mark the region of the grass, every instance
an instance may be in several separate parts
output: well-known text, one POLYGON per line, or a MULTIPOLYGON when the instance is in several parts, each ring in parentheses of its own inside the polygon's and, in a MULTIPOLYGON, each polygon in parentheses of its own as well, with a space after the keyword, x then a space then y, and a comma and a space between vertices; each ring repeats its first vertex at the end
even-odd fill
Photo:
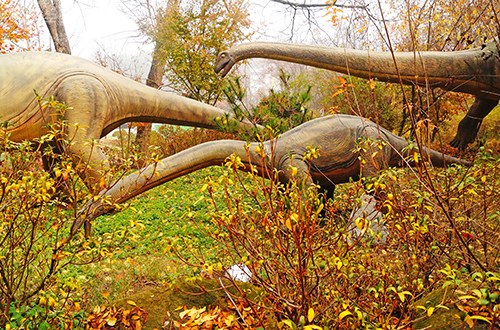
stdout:
POLYGON ((172 245, 176 246, 184 257, 191 257, 191 252, 182 248, 183 244, 180 240, 185 240, 193 249, 206 249, 205 255, 210 261, 210 255, 214 242, 204 234, 204 228, 211 225, 209 217, 213 209, 205 200, 208 194, 200 191, 207 177, 219 178, 229 171, 221 167, 211 167, 179 178, 150 190, 131 200, 131 207, 117 214, 101 216, 93 224, 93 235, 101 235, 112 232, 116 228, 129 226, 133 223, 139 230, 109 257, 97 263, 81 266, 75 266, 65 269, 60 276, 61 282, 73 277, 79 280, 82 288, 81 293, 89 308, 107 301, 114 301, 149 288, 167 285, 180 276, 193 276, 198 274, 199 270, 183 265, 172 251, 172 245))

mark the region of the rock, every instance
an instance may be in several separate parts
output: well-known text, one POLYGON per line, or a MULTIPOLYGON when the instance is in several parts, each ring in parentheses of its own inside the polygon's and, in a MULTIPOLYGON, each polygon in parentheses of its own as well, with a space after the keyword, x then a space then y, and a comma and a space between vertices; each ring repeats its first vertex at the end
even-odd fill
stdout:
MULTIPOLYGON (((228 305, 226 301, 226 293, 221 287, 218 279, 196 279, 181 279, 175 284, 170 287, 160 288, 142 292, 118 301, 112 304, 118 308, 130 309, 130 305, 127 301, 132 301, 138 306, 146 310, 148 314, 148 320, 142 328, 146 330, 151 329, 161 329, 166 316, 170 313, 172 319, 178 321, 181 310, 177 309, 182 306, 189 308, 195 307, 200 308, 207 306, 220 306, 225 309, 228 305)), ((237 282, 238 287, 244 291, 250 300, 255 301, 262 301, 263 290, 248 283, 237 282)), ((233 295, 237 297, 241 296, 238 290, 228 281, 224 280, 224 287, 233 295)))
POLYGON ((376 243, 385 243, 386 239, 390 232, 384 224, 383 213, 378 210, 376 201, 374 197, 370 195, 364 195, 361 197, 362 203, 358 209, 354 208, 350 216, 350 220, 353 236, 350 240, 354 240, 358 237, 361 237, 370 239, 373 238, 376 243), (361 229, 356 226, 356 219, 365 219, 371 222, 370 227, 361 229))
POLYGON ((460 316, 465 312, 458 308, 474 304, 471 299, 468 304, 464 303, 458 298, 467 294, 467 291, 479 288, 480 282, 462 282, 458 287, 451 285, 445 288, 441 288, 434 290, 413 304, 416 315, 415 322, 412 328, 416 330, 451 329, 462 329, 467 330, 471 329, 478 330, 489 330, 491 325, 483 321, 477 321, 473 328, 469 327, 466 322, 462 322, 460 316), (427 316, 427 309, 434 307, 434 310, 431 316, 427 316), (441 308, 437 305, 442 305, 447 308, 441 308), (417 308, 417 306, 422 306, 426 309, 417 308))

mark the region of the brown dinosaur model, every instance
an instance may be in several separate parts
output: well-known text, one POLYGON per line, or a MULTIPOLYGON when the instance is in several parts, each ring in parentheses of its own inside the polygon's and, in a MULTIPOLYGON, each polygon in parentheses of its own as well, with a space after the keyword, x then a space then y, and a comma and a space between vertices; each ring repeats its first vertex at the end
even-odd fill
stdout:
POLYGON ((401 78, 402 83, 409 85, 416 84, 433 88, 437 87, 450 91, 462 92, 474 95, 476 99, 466 115, 459 124, 456 136, 449 144, 462 149, 474 141, 482 121, 498 103, 500 99, 500 70, 499 39, 475 49, 452 52, 440 52, 436 51, 422 52, 395 52, 394 55, 388 52, 372 52, 341 48, 334 48, 314 46, 261 42, 241 44, 219 54, 216 64, 215 71, 226 75, 236 62, 250 58, 266 58, 297 63, 330 70, 368 79, 372 78, 395 83, 399 83, 401 78))
POLYGON ((0 121, 12 124, 8 129, 12 141, 33 140, 47 133, 46 125, 54 121, 55 117, 50 108, 41 109, 36 98, 34 90, 42 97, 54 96, 55 100, 64 103, 69 107, 64 115, 64 120, 69 123, 78 124, 79 128, 69 125, 67 135, 72 138, 73 144, 68 147, 73 158, 87 160, 91 167, 81 175, 87 184, 99 182, 101 175, 100 169, 107 165, 107 158, 97 146, 92 146, 90 142, 99 139, 123 123, 135 121, 174 124, 210 128, 217 127, 211 118, 222 117, 228 114, 222 110, 187 98, 156 90, 124 77, 84 59, 59 53, 28 52, 4 55, 0 55, 0 121))
MULTIPOLYGON (((318 118, 305 123, 285 133, 275 141, 267 141, 262 144, 230 140, 222 140, 203 143, 162 160, 156 165, 152 165, 144 171, 138 172, 120 180, 108 190, 100 192, 101 197, 109 197, 113 202, 121 203, 141 193, 166 182, 208 166, 224 164, 227 157, 234 154, 240 157, 244 166, 241 170, 250 171, 252 165, 260 175, 271 179, 274 174, 273 168, 277 170, 279 181, 285 183, 289 181, 293 171, 297 171, 296 175, 304 177, 309 185, 314 183, 331 193, 337 184, 359 179, 360 175, 367 176, 377 175, 378 171, 387 167, 403 167, 407 163, 403 158, 409 154, 413 154, 411 150, 404 150, 408 145, 407 141, 370 121, 361 117, 346 115, 336 115, 318 118), (383 142, 381 150, 378 143, 372 148, 368 148, 360 155, 368 161, 362 166, 359 159, 360 154, 354 151, 358 142, 363 139, 370 139, 383 142), (319 148, 319 158, 303 158, 309 147, 319 148), (264 149, 265 161, 263 165, 261 153, 256 148, 264 149), (248 154, 246 148, 248 144, 248 154)), ((90 220, 110 210, 105 202, 92 200, 82 208, 81 217, 74 225, 73 232, 86 220, 90 220)), ((421 154, 435 166, 443 167, 450 164, 470 165, 470 163, 426 148, 421 154)))

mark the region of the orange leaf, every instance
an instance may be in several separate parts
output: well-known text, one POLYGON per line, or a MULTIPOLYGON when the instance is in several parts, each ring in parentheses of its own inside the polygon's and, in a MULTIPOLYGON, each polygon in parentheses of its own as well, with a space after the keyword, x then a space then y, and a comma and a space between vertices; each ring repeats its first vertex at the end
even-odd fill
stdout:
POLYGON ((342 88, 340 88, 332 94, 331 99, 332 99, 336 96, 341 94, 345 92, 346 91, 342 88))

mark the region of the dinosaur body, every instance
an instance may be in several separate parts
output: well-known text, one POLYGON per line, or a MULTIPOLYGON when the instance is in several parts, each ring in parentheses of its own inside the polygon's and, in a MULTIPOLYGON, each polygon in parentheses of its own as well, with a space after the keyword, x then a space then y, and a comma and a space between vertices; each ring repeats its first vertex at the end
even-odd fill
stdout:
POLYGON ((72 124, 78 124, 78 128, 69 125, 67 135, 74 142, 68 147, 73 158, 89 161, 91 168, 82 175, 88 185, 98 181, 101 176, 99 169, 107 165, 107 159, 98 147, 89 145, 94 140, 99 139, 123 123, 135 121, 174 124, 210 128, 217 127, 211 118, 226 116, 226 111, 186 98, 154 89, 124 77, 84 59, 59 53, 28 52, 4 55, 0 55, 0 120, 12 124, 8 129, 12 141, 33 140, 47 133, 46 125, 56 120, 53 111, 49 106, 43 109, 39 106, 34 90, 43 98, 52 97, 69 107, 64 114, 64 120, 72 124))
POLYGON ((464 148, 476 138, 478 130, 484 117, 497 105, 500 99, 500 61, 498 40, 485 44, 480 48, 454 52, 440 52, 436 51, 422 52, 373 52, 354 50, 350 49, 262 42, 241 44, 219 54, 216 65, 215 70, 223 75, 227 74, 236 62, 250 58, 266 58, 303 64, 369 79, 376 78, 382 81, 412 85, 416 84, 433 88, 437 87, 450 91, 462 92, 474 95, 477 99, 459 125, 457 134, 450 144, 455 147, 464 148))
MULTIPOLYGON (((307 179, 307 184, 315 183, 332 193, 335 185, 359 179, 360 175, 367 176, 377 175, 378 171, 386 167, 405 166, 404 156, 413 151, 402 151, 409 144, 406 140, 361 117, 346 115, 333 115, 311 120, 283 134, 276 140, 250 144, 247 152, 246 147, 247 143, 242 141, 226 140, 213 141, 201 144, 166 158, 156 165, 152 165, 144 171, 135 173, 119 181, 107 191, 103 191, 100 195, 109 197, 115 202, 120 203, 161 184, 208 166, 224 164, 228 156, 236 154, 245 166, 241 170, 251 171, 251 167, 257 170, 259 175, 272 179, 276 168, 280 182, 287 183, 292 175, 292 165, 297 171, 297 175, 307 179), (378 143, 373 149, 369 148, 362 153, 363 158, 368 160, 362 167, 359 158, 360 154, 354 151, 358 142, 363 139, 371 139, 384 142, 381 150, 378 143), (319 158, 303 159, 308 146, 319 147, 319 158), (258 148, 264 149, 264 164, 258 148)), ((426 148, 421 154, 435 166, 442 167, 451 164, 471 165, 470 163, 426 148)), ((105 203, 92 201, 85 208, 90 219, 106 212, 105 203)))

